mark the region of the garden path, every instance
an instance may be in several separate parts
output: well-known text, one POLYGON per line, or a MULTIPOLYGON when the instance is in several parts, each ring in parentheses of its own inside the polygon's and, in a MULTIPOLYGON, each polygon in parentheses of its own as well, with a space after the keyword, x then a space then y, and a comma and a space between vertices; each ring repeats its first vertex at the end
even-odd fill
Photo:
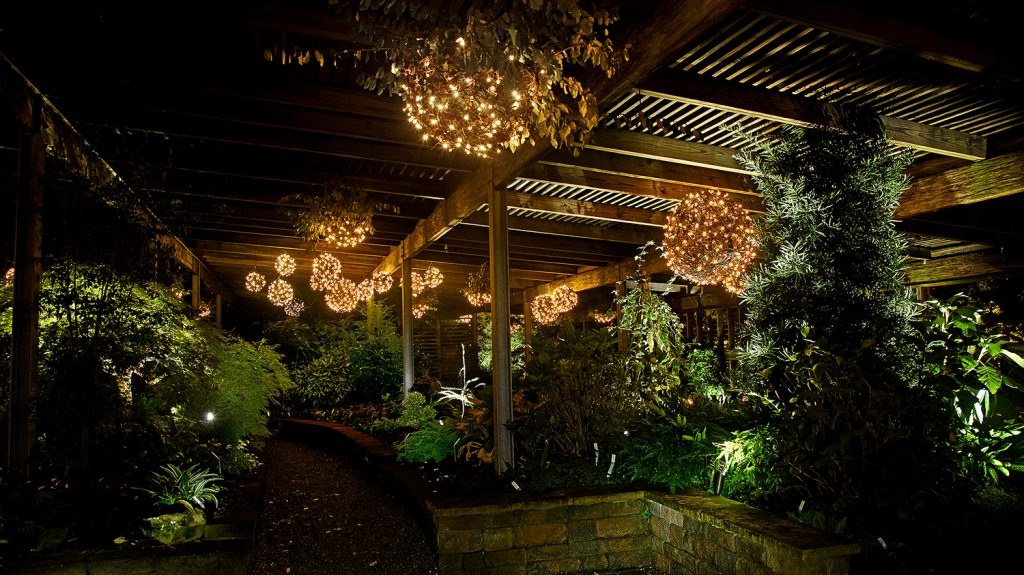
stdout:
POLYGON ((254 575, 282 574, 305 575, 335 574, 426 575, 436 573, 436 558, 429 540, 412 515, 401 503, 385 491, 354 462, 329 449, 275 438, 267 442, 265 456, 267 468, 265 496, 257 533, 254 575))

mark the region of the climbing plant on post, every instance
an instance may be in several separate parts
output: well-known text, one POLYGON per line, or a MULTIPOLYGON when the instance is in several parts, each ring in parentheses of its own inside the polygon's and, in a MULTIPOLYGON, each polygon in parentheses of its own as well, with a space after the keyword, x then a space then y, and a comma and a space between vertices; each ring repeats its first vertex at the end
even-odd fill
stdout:
POLYGON ((893 155, 885 136, 786 128, 772 141, 753 142, 743 162, 756 173, 766 212, 758 223, 757 248, 762 260, 748 276, 743 298, 749 309, 740 359, 760 393, 775 403, 775 439, 780 457, 780 471, 796 501, 805 500, 813 510, 831 519, 831 526, 893 538, 898 516, 913 517, 950 476, 943 448, 947 419, 938 401, 918 384, 920 355, 910 323, 915 310, 910 293, 901 283, 906 242, 895 230, 891 219, 907 180, 902 170, 911 162, 908 154, 893 155))

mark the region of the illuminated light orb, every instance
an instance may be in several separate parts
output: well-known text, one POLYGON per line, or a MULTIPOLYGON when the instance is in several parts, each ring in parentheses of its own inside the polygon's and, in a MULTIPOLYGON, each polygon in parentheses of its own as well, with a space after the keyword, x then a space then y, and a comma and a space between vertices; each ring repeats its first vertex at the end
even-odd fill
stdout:
POLYGON ((364 241, 373 230, 371 214, 361 217, 343 217, 323 225, 323 239, 330 244, 339 248, 353 247, 364 241))
POLYGON ((423 275, 423 280, 427 288, 435 288, 443 283, 444 277, 441 271, 436 266, 429 266, 423 275))
POLYGON ((268 286, 267 295, 270 302, 276 306, 284 306, 289 300, 293 299, 294 293, 292 286, 285 280, 279 278, 273 282, 268 286))
POLYGON ((13 284, 15 271, 13 267, 10 268, 4 273, 3 280, 4 285, 9 285, 13 284))
POLYGON ((252 271, 245 277, 245 286, 248 291, 255 292, 260 292, 266 284, 265 276, 256 271, 252 271))
POLYGON ((296 262, 294 258, 288 254, 282 253, 276 259, 275 264, 275 268, 281 277, 286 277, 292 274, 296 268, 296 262))
POLYGON ((325 303, 331 310, 341 313, 346 313, 354 310, 357 306, 359 300, 356 295, 356 284, 347 278, 340 278, 328 291, 325 296, 325 303))
POLYGON ((731 293, 740 293, 744 287, 743 276, 756 256, 753 236, 754 226, 752 219, 740 205, 727 199, 726 195, 717 190, 688 193, 671 212, 665 225, 662 247, 670 268, 679 276, 698 285, 721 285, 731 293))
POLYGON ((199 307, 197 314, 199 318, 207 318, 211 316, 213 311, 210 302, 206 301, 201 301, 199 307))
POLYGON ((384 293, 388 291, 392 288, 394 281, 390 275, 383 272, 377 272, 373 277, 373 288, 377 294, 384 293))
POLYGON ((477 307, 483 306, 489 304, 491 301, 491 295, 488 293, 465 293, 466 297, 470 304, 477 307))
POLYGON ((473 317, 471 314, 466 314, 459 317, 458 320, 460 322, 468 325, 472 323, 473 317))
POLYGON ((592 313, 592 317, 595 322, 600 325, 609 325, 615 321, 616 317, 614 313, 605 313, 594 311, 592 313))
POLYGON ((431 308, 430 304, 426 303, 418 303, 413 305, 412 313, 415 319, 421 319, 431 308))
POLYGON ((467 277, 467 283, 462 292, 472 306, 478 307, 486 305, 491 302, 489 269, 488 263, 485 263, 467 277))
POLYGON ((372 280, 366 279, 357 284, 355 290, 356 296, 359 301, 364 301, 368 300, 373 296, 374 290, 372 280))
POLYGON ((295 317, 299 316, 305 307, 304 302, 298 299, 290 299, 284 306, 284 311, 287 316, 291 317, 295 317))
POLYGON ((342 264, 336 257, 329 253, 322 253, 314 258, 310 283, 311 288, 317 291, 328 291, 341 276, 342 270, 342 264))
POLYGON ((546 294, 542 294, 535 297, 531 303, 531 310, 534 321, 540 324, 550 325, 556 323, 562 312, 559 309, 550 295, 546 294))
POLYGON ((517 85, 509 85, 495 69, 481 69, 468 74, 464 64, 472 59, 463 54, 461 38, 456 41, 459 46, 450 46, 447 54, 432 54, 405 67, 400 93, 405 105, 404 110, 410 122, 422 135, 423 141, 432 141, 446 151, 458 151, 487 158, 504 146, 512 150, 529 138, 529 123, 537 91, 536 77, 530 72, 523 70, 517 85))
POLYGON ((550 295, 556 308, 560 313, 572 310, 578 303, 578 296, 568 285, 562 285, 555 289, 550 295))

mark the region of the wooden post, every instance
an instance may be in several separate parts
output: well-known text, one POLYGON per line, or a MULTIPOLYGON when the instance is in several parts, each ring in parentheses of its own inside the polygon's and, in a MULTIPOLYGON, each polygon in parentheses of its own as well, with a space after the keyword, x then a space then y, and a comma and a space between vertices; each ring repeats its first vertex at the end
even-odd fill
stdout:
POLYGON ((34 101, 34 126, 23 131, 20 141, 19 180, 16 211, 14 299, 13 306, 10 404, 7 455, 7 468, 13 488, 19 486, 30 478, 29 462, 33 446, 35 433, 34 409, 38 370, 40 285, 41 281, 41 238, 43 190, 43 178, 45 163, 45 148, 40 128, 40 114, 41 100, 37 97, 34 101))
POLYGON ((736 327, 736 321, 739 309, 727 308, 726 312, 727 312, 728 341, 729 341, 728 349, 735 349, 736 327))
POLYGON ((493 456, 496 472, 499 477, 513 466, 512 435, 506 424, 512 420, 511 397, 510 323, 510 298, 508 273, 509 265, 506 189, 492 185, 489 196, 489 235, 492 311, 492 389, 494 426, 493 433, 495 445, 493 456))
POLYGON ((403 398, 407 397, 415 381, 415 372, 413 338, 413 324, 414 320, 412 310, 413 305, 412 280, 412 260, 407 258, 402 261, 402 278, 401 282, 402 298, 402 344, 403 366, 403 398))
POLYGON ((685 328, 686 340, 693 340, 693 325, 692 314, 688 311, 684 311, 685 328))
MULTIPOLYGON (((200 309, 201 297, 201 279, 199 273, 193 273, 192 277, 191 298, 191 304, 194 310, 198 311, 200 309)), ((197 265, 194 269, 198 269, 197 265)))
POLYGON ((524 295, 522 307, 524 320, 522 329, 524 330, 524 356, 527 363, 531 361, 533 356, 532 347, 532 337, 533 323, 531 303, 524 295))
POLYGON ((215 296, 215 325, 219 328, 223 328, 222 317, 222 296, 219 292, 215 296))

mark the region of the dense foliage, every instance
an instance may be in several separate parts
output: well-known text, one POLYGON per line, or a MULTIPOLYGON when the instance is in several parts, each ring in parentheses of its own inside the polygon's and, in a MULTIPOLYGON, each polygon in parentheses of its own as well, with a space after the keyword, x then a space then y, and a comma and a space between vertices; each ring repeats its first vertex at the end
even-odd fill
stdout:
POLYGON ((743 300, 749 306, 741 359, 757 390, 774 403, 773 440, 785 494, 829 518, 832 527, 842 524, 871 542, 880 536, 891 542, 901 541, 910 522, 931 520, 953 485, 954 465, 948 442, 951 422, 934 392, 920 384, 921 348, 911 324, 914 309, 909 292, 901 283, 905 243, 893 227, 892 216, 906 182, 903 170, 911 160, 908 155, 892 156, 885 138, 788 127, 772 142, 754 142, 754 151, 743 160, 755 173, 767 213, 758 221, 758 249, 762 260, 749 276, 743 300))

